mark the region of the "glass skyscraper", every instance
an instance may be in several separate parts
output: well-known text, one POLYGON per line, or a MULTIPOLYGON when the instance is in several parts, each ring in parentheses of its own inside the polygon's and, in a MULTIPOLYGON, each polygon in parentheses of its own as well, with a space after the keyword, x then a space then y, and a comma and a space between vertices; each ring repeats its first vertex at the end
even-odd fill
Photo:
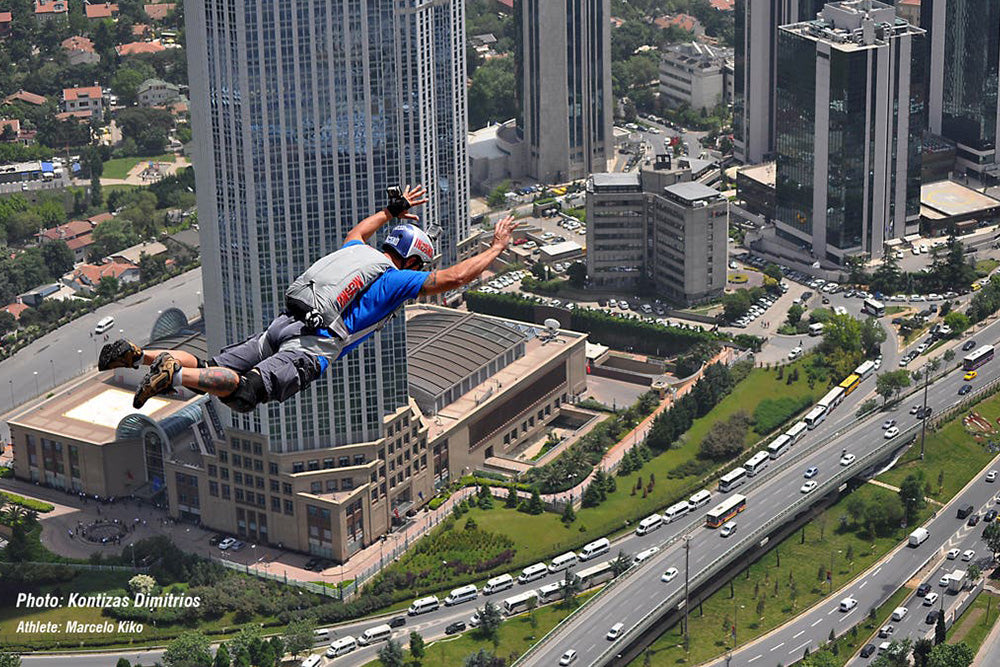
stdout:
POLYGON ((921 23, 928 33, 930 57, 930 71, 928 93, 929 129, 934 133, 956 142, 958 165, 976 173, 997 162, 996 149, 998 130, 998 78, 1000 74, 1000 0, 923 0, 921 7, 921 23))
POLYGON ((893 8, 875 0, 853 0, 825 5, 820 19, 781 27, 778 41, 776 125, 776 229, 778 236, 809 251, 816 260, 842 265, 846 256, 866 253, 873 257, 882 257, 884 242, 915 230, 918 223, 922 132, 925 124, 924 95, 925 55, 925 31, 896 18, 893 8))
MULTIPOLYGON (((464 10, 462 0, 203 0, 189 0, 185 5, 208 344, 211 351, 258 333, 283 307, 284 288, 317 258, 340 247, 347 232, 360 220, 385 206, 387 185, 424 183, 432 201, 417 212, 423 221, 437 223, 443 230, 438 245, 444 264, 455 260, 458 242, 469 234, 464 10)), ((382 434, 382 417, 408 404, 405 325, 399 316, 371 340, 337 363, 312 387, 284 403, 270 403, 249 414, 232 414, 233 427, 268 436, 272 451, 296 451, 378 439, 382 434)))

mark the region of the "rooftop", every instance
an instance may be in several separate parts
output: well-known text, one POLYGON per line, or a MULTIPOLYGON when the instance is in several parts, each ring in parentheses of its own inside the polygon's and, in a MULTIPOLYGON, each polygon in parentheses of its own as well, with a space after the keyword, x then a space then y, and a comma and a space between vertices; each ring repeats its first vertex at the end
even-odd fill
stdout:
POLYGON ((116 53, 120 56, 126 56, 147 53, 156 53, 164 51, 165 47, 158 41, 154 40, 149 42, 142 41, 123 44, 116 47, 116 53))
POLYGON ((546 245, 541 247, 541 253, 553 256, 565 253, 580 251, 583 249, 581 245, 574 241, 565 241, 546 245))
POLYGON ((28 92, 22 89, 4 98, 4 103, 8 103, 14 101, 20 101, 36 105, 43 105, 48 101, 44 96, 28 92))
POLYGON ((626 187, 631 186, 636 188, 640 188, 640 178, 638 173, 595 173, 590 175, 590 180, 594 187, 626 187))
POLYGON ((740 169, 738 173, 743 176, 750 179, 771 187, 775 187, 776 181, 776 162, 768 162, 740 169))
POLYGON ((35 0, 35 6, 34 10, 35 14, 54 14, 65 13, 68 11, 67 2, 64 0, 35 0))
POLYGON ((166 18, 166 16, 177 6, 173 3, 159 3, 155 4, 144 4, 144 11, 150 19, 160 21, 166 18))
POLYGON ((67 88, 63 90, 63 97, 64 101, 70 101, 82 98, 99 99, 103 98, 103 92, 100 86, 88 86, 90 87, 67 88))
POLYGON ((921 208, 937 213, 937 216, 930 215, 927 217, 948 217, 966 215, 981 211, 1000 207, 1000 201, 953 181, 945 180, 921 185, 921 208))
POLYGON ((884 47, 888 39, 908 33, 924 33, 920 27, 911 25, 903 19, 897 17, 894 7, 877 0, 844 0, 825 4, 818 18, 789 25, 781 26, 780 30, 787 31, 817 42, 823 42, 838 50, 847 52, 884 47))
POLYGON ((690 203, 691 202, 719 198, 722 194, 717 190, 695 181, 688 182, 680 182, 663 188, 666 193, 690 203))
POLYGON ((82 51, 90 53, 94 53, 95 51, 93 43, 89 38, 82 36, 72 36, 62 41, 61 44, 62 48, 73 51, 82 51))
POLYGON ((109 2, 84 5, 87 19, 97 19, 112 18, 114 14, 118 13, 119 9, 118 5, 109 2))

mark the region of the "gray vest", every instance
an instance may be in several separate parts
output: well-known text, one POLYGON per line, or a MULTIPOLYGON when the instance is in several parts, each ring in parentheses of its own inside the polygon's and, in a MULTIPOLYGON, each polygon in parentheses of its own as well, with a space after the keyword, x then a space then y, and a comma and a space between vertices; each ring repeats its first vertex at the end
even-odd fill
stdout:
POLYGON ((363 243, 349 246, 329 254, 317 261, 295 280, 285 292, 286 304, 292 313, 300 317, 311 309, 320 313, 326 326, 335 337, 332 339, 306 335, 281 343, 281 349, 302 349, 329 357, 332 361, 336 359, 341 348, 381 327, 396 313, 389 313, 375 325, 350 334, 343 323, 343 312, 376 280, 388 270, 396 268, 383 253, 363 243))

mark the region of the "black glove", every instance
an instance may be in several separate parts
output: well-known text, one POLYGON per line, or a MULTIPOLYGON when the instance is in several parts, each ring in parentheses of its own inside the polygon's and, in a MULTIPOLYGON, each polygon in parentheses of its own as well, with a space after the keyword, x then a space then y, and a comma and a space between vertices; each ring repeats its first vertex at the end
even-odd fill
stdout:
POLYGON ((386 189, 389 200, 389 202, 386 208, 394 218, 398 218, 402 214, 409 210, 410 204, 408 200, 402 196, 402 189, 397 186, 392 186, 386 189))

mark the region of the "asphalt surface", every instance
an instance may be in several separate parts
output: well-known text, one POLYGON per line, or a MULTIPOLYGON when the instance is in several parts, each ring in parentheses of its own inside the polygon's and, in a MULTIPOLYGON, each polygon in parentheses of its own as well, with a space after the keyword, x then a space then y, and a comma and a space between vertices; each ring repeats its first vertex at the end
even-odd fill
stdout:
MULTIPOLYGON (((127 297, 74 320, 37 340, 0 363, 0 414, 47 392, 81 374, 86 368, 95 366, 100 348, 104 343, 103 336, 91 335, 97 322, 105 316, 115 316, 114 328, 107 333, 110 339, 125 336, 142 344, 146 343, 159 312, 177 306, 191 319, 197 315, 201 297, 201 268, 196 268, 161 284, 127 297)), ((0 421, 0 440, 9 441, 10 435, 5 421, 0 421)))
MULTIPOLYGON (((750 493, 746 510, 739 516, 737 534, 752 530, 773 516, 774 508, 787 506, 789 495, 797 496, 803 480, 803 471, 812 465, 819 468, 818 482, 838 468, 838 462, 844 449, 858 457, 881 446, 883 439, 880 424, 888 416, 881 412, 857 423, 853 416, 855 405, 874 390, 874 375, 834 411, 833 415, 764 471, 766 483, 750 493), (839 428, 851 424, 850 428, 834 437, 815 452, 801 454, 809 444, 829 436, 839 428)), ((616 588, 614 593, 585 608, 553 638, 525 661, 524 665, 554 665, 566 649, 575 649, 579 655, 578 664, 591 665, 608 646, 600 630, 620 620, 629 629, 666 597, 683 585, 682 577, 669 584, 660 584, 659 577, 668 566, 684 568, 683 544, 677 543, 665 549, 644 564, 641 573, 631 577, 616 588)), ((715 531, 701 527, 691 531, 690 563, 692 576, 726 550, 726 540, 715 531)), ((961 373, 955 372, 930 386, 928 402, 937 413, 962 399, 956 392, 963 382, 961 373)), ((975 385, 980 386, 1000 376, 1000 364, 993 362, 981 367, 975 385)), ((908 412, 913 398, 891 414, 902 430, 917 421, 908 412)), ((995 341, 1000 333, 1000 325, 994 324, 978 335, 980 342, 995 341)), ((720 501, 716 492, 707 507, 699 510, 702 514, 720 501)), ((814 642, 824 641, 830 630, 826 626, 814 642)), ((876 584, 867 594, 873 597, 884 587, 876 584)), ((657 538, 662 541, 672 533, 661 529, 657 538)), ((859 598, 859 607, 866 611, 871 604, 859 598)), ((896 570, 881 573, 884 578, 891 578, 896 570)), ((809 638, 802 635, 797 644, 807 643, 809 638)), ((833 584, 839 586, 846 583, 835 578, 833 584)), ((890 584, 892 591, 899 586, 890 584)))

